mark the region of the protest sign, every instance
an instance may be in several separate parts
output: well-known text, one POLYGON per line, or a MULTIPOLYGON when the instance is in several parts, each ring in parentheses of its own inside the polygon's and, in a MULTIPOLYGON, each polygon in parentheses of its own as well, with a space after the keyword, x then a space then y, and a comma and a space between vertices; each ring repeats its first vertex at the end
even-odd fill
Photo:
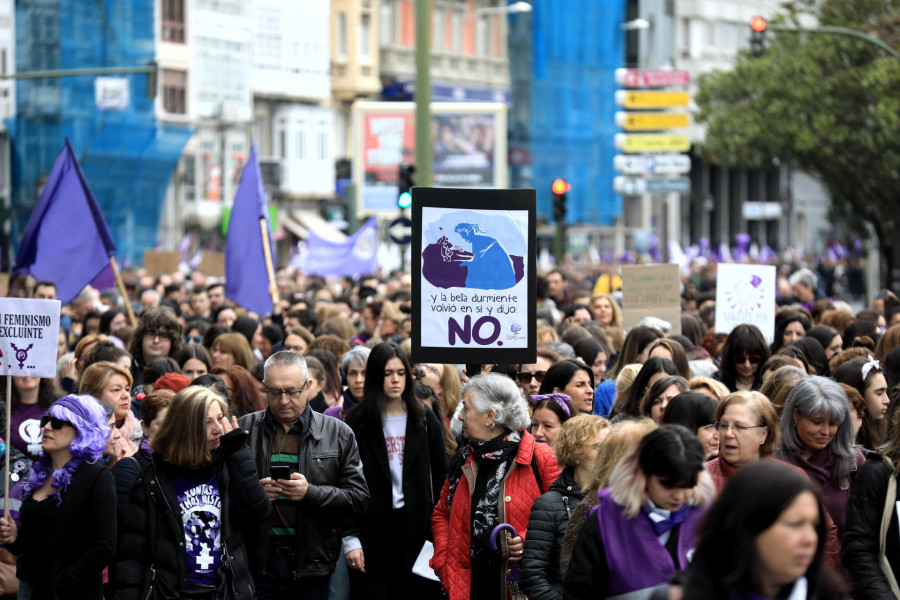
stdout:
POLYGON ((656 317, 670 324, 669 334, 680 334, 680 286, 679 267, 673 264, 622 266, 623 308, 624 329, 629 330, 636 326, 644 317, 656 317))
POLYGON ((226 272, 225 267, 225 254, 220 252, 210 251, 204 250, 202 253, 199 268, 205 275, 219 278, 224 277, 226 272))
POLYGON ((535 189, 507 190, 435 188, 414 188, 412 214, 413 308, 412 357, 417 362, 466 363, 533 363, 536 359, 535 189))
POLYGON ((723 263, 718 265, 717 276, 715 326, 716 332, 728 333, 736 326, 743 323, 752 324, 758 327, 769 345, 773 342, 774 336, 776 306, 775 302, 776 282, 776 267, 768 265, 742 264, 729 264, 723 263))
POLYGON ((178 251, 144 250, 144 268, 148 276, 155 277, 161 274, 171 274, 178 270, 180 259, 180 254, 178 251))
POLYGON ((7 298, 0 298, 0 374, 52 378, 56 376, 57 348, 59 338, 60 304, 59 300, 46 300, 7 298))

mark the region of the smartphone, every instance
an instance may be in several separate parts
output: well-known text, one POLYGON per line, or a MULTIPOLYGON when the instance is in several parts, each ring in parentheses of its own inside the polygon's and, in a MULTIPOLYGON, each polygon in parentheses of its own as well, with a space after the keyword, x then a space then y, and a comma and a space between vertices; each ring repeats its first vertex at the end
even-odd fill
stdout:
POLYGON ((273 480, 289 480, 291 475, 289 467, 285 466, 270 466, 270 475, 273 480))

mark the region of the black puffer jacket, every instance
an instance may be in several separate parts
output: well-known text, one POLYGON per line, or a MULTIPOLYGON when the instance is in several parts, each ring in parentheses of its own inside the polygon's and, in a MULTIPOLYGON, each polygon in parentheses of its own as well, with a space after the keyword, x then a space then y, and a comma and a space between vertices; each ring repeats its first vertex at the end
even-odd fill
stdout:
MULTIPOLYGON (((889 479, 894 475, 892 466, 878 454, 871 454, 865 463, 860 467, 852 484, 842 542, 842 561, 850 575, 855 600, 877 600, 894 597, 879 563, 880 532, 889 479)), ((888 529, 886 544, 886 555, 895 577, 900 581, 900 535, 898 531, 898 513, 894 507, 888 529)))
POLYGON ((539 497, 532 506, 521 566, 521 583, 530 600, 540 600, 561 599, 563 595, 563 582, 560 570, 559 560, 561 546, 571 514, 584 497, 585 493, 574 479, 574 469, 566 467, 562 472, 548 492, 539 497))
MULTIPOLYGON (((116 599, 124 600, 152 597, 177 597, 178 592, 187 582, 187 567, 184 528, 172 479, 173 466, 165 462, 159 454, 154 453, 151 462, 144 470, 132 489, 129 517, 123 520, 119 539, 116 574, 116 599)), ((235 600, 251 600, 255 595, 250 574, 247 553, 244 548, 242 528, 267 519, 271 511, 271 504, 259 480, 251 452, 246 445, 247 434, 238 429, 221 437, 221 450, 215 451, 207 472, 196 475, 206 477, 216 473, 221 503, 221 534, 223 554, 221 573, 225 574, 224 598, 235 600)))

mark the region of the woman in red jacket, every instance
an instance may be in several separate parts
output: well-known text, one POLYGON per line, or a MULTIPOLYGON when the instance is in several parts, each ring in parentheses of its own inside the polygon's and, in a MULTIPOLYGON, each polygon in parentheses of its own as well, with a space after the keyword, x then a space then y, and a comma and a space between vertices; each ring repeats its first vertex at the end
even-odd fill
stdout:
POLYGON ((536 443, 534 437, 524 429, 529 423, 528 406, 513 380, 498 374, 475 376, 462 390, 463 409, 459 416, 467 443, 459 448, 451 461, 448 478, 443 487, 439 502, 432 516, 434 551, 431 565, 440 578, 449 599, 487 598, 501 600, 525 597, 518 584, 518 567, 521 562, 530 510, 534 500, 548 490, 559 474, 556 458, 548 446, 536 443), (491 542, 491 532, 503 522, 512 525, 517 533, 512 537, 498 536, 495 551, 491 542))

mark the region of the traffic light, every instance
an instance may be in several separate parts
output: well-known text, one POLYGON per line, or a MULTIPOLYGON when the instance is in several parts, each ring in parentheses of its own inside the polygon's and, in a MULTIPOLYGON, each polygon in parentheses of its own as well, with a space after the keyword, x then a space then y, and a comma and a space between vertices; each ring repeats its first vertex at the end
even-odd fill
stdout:
POLYGON ((553 181, 551 188, 553 196, 553 211, 554 221, 561 223, 565 220, 566 212, 567 192, 571 189, 571 185, 567 181, 558 178, 553 181))
POLYGON ((752 56, 759 57, 763 55, 765 48, 765 32, 767 28, 767 23, 765 19, 759 16, 756 16, 751 19, 750 23, 751 31, 750 48, 752 56))
POLYGON ((412 203, 411 188, 415 186, 414 177, 415 169, 415 165, 404 163, 399 164, 398 181, 398 197, 397 204, 400 209, 406 209, 410 207, 412 203))

